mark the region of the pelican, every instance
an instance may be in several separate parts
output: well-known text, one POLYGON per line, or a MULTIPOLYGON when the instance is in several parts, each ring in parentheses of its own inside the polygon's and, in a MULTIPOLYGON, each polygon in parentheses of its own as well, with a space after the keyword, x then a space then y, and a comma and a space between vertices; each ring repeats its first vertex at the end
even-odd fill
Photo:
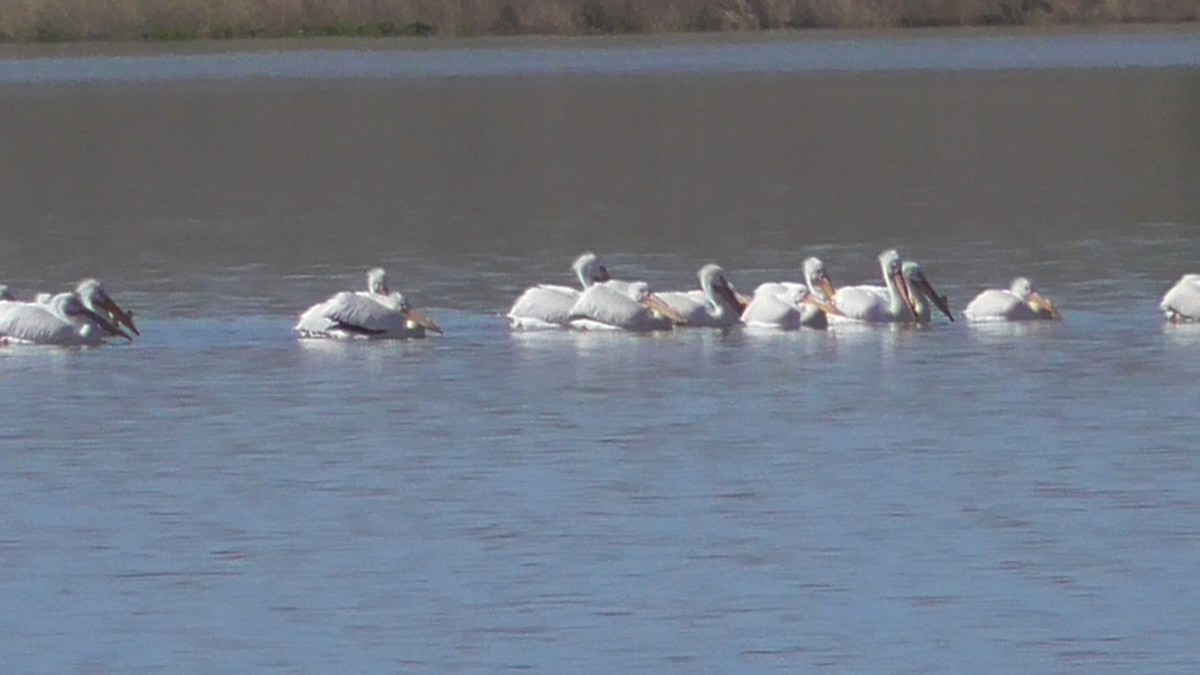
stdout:
POLYGON ((0 341, 9 344, 25 344, 67 346, 94 346, 102 344, 107 336, 119 336, 129 340, 133 339, 121 330, 120 325, 101 312, 93 311, 77 293, 64 293, 52 297, 48 303, 25 303, 9 301, 0 302, 0 341))
MULTIPOLYGON (((129 341, 133 340, 121 327, 127 327, 136 335, 141 335, 133 320, 133 313, 123 310, 109 295, 101 283, 92 277, 78 283, 73 291, 53 295, 46 293, 39 293, 33 303, 14 303, 20 305, 31 305, 47 307, 57 307, 58 316, 62 318, 76 317, 73 321, 77 323, 84 320, 77 318, 81 316, 90 318, 92 315, 102 317, 104 321, 94 323, 106 333, 103 337, 120 337, 129 341), (75 314, 70 316, 60 311, 68 306, 64 304, 69 297, 74 297, 87 312, 83 315, 75 314)), ((24 340, 30 343, 34 340, 24 340)))
POLYGON ((657 294, 659 299, 684 318, 686 326, 693 327, 720 328, 732 326, 738 322, 746 304, 727 279, 723 269, 715 264, 707 264, 698 271, 701 290, 681 292, 665 292, 657 294))
POLYGON ((902 261, 897 251, 889 249, 878 256, 885 286, 853 286, 840 288, 833 297, 833 305, 843 314, 835 319, 839 322, 847 321, 873 323, 907 322, 915 320, 918 315, 903 274, 902 261))
POLYGON ((762 284, 756 289, 753 298, 742 314, 742 320, 747 326, 776 328, 792 330, 802 327, 825 328, 828 323, 827 315, 839 312, 829 304, 835 292, 821 260, 811 256, 804 261, 803 268, 805 283, 783 282, 770 282, 762 284))
POLYGON ((929 323, 931 319, 931 311, 929 304, 931 303, 953 323, 954 318, 949 307, 947 298, 937 293, 925 276, 922 269, 918 263, 910 261, 905 261, 902 267, 905 281, 909 290, 915 320, 920 323, 929 323))
POLYGON ((89 278, 78 283, 75 293, 80 299, 86 309, 106 317, 111 325, 115 325, 118 329, 115 335, 130 340, 129 336, 118 330, 122 325, 128 328, 136 335, 141 336, 133 320, 133 313, 124 310, 112 300, 100 282, 93 278, 89 278))
POLYGON ((313 306, 303 313, 294 329, 302 338, 359 339, 410 339, 425 338, 427 330, 440 334, 444 333, 435 323, 412 308, 400 293, 390 293, 387 283, 386 272, 379 267, 368 271, 368 292, 340 292, 326 301, 313 306))
POLYGON ((673 325, 684 324, 685 318, 652 293, 645 282, 623 282, 615 285, 594 284, 581 294, 569 313, 570 325, 574 328, 586 330, 622 330, 634 332, 643 332, 673 329, 673 325))
POLYGON ((970 322, 988 322, 1050 320, 1061 319, 1060 314, 1050 301, 1039 294, 1027 278, 1019 277, 1012 281, 1009 289, 993 289, 985 290, 969 303, 963 313, 970 322))
POLYGON ((1182 277, 1178 283, 1165 294, 1160 305, 1161 310, 1165 313, 1167 320, 1173 323, 1180 323, 1200 321, 1200 274, 1187 274, 1182 277))
MULTIPOLYGON (((567 328, 570 322, 569 316, 572 307, 579 298, 581 291, 570 287, 554 285, 539 285, 527 289, 515 302, 507 316, 513 328, 522 329, 567 328)), ((586 290, 595 284, 609 281, 609 272, 594 253, 586 252, 578 257, 571 267, 579 279, 582 291, 586 290)))

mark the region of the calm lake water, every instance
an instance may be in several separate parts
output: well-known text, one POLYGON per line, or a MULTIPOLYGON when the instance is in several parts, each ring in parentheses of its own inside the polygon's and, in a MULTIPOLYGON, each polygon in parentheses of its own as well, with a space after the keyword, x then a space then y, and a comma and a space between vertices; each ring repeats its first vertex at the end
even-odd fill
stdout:
POLYGON ((194 46, 175 53, 93 46, 0 51, 0 279, 24 296, 96 275, 138 317, 143 339, 90 351, 0 348, 0 662, 8 672, 463 671, 1195 671, 1200 665, 1200 327, 1164 327, 1156 302, 1182 273, 1200 271, 1200 32, 1171 30, 1080 34, 928 32, 711 39, 324 43, 194 46), (776 334, 692 331, 656 336, 510 333, 501 316, 525 285, 568 281, 570 260, 591 248, 622 278, 645 278, 662 291, 695 287, 695 269, 715 260, 744 291, 765 280, 796 279, 803 256, 821 255, 839 285, 876 277, 875 254, 889 246, 918 261, 958 312, 978 291, 1026 274, 1065 312, 1063 324, 983 329, 962 325, 776 334), (412 345, 298 342, 289 329, 303 307, 360 284, 375 264, 448 334, 412 345))

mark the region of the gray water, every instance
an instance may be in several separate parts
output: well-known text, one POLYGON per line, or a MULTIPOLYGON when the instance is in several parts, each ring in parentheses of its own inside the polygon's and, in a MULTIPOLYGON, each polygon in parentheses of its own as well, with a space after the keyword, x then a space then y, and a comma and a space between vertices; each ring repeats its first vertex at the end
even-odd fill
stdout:
POLYGON ((0 348, 0 662, 8 672, 467 671, 1196 671, 1200 554, 1200 329, 1165 326, 1155 307, 1163 292, 1200 259, 1200 40, 1193 30, 1089 35, 928 33, 644 42, 333 43, 299 53, 234 45, 231 56, 155 55, 13 50, 0 67, 0 279, 27 296, 94 274, 138 317, 141 340, 87 351, 0 348), (619 277, 647 279, 660 290, 692 288, 697 267, 716 260, 743 291, 764 280, 795 279, 803 256, 821 255, 838 285, 872 279, 877 252, 892 245, 920 262, 957 311, 978 291, 1025 273, 1065 312, 1063 324, 983 329, 963 325, 772 334, 694 331, 652 336, 510 333, 501 315, 525 285, 570 281, 567 265, 583 249, 597 250, 619 277), (448 334, 413 344, 332 344, 295 340, 289 329, 303 307, 362 282, 376 264, 448 334), (800 67, 779 54, 835 58, 856 66, 800 67), (1027 51, 1083 59, 1012 66, 1027 51), (384 71, 339 73, 364 53, 384 71))

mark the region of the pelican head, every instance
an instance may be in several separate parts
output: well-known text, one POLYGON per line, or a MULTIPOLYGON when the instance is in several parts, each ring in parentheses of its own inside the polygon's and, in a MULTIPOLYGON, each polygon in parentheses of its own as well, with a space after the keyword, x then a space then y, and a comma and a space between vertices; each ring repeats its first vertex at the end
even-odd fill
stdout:
MULTIPOLYGON (((881 253, 878 258, 884 279, 888 286, 894 289, 896 293, 914 318, 918 318, 918 310, 903 272, 902 260, 898 252, 894 249, 888 249, 881 253)), ((894 311, 900 309, 896 307, 894 311)))
POLYGON ((368 290, 371 294, 386 296, 390 295, 387 280, 387 275, 384 269, 376 267, 367 272, 368 290))
POLYGON ((1060 318, 1060 314, 1051 302, 1038 293, 1031 282, 1026 277, 1018 277, 1012 281, 1009 290, 1034 311, 1041 315, 1048 316, 1055 319, 1060 318))
POLYGON ((586 289, 597 283, 605 282, 610 280, 609 272, 593 252, 585 252, 576 259, 572 266, 581 283, 582 287, 586 289))
POLYGON ((954 321, 946 296, 937 293, 925 276, 919 264, 915 262, 909 261, 903 263, 902 268, 905 280, 907 284, 931 301, 937 308, 942 313, 952 322, 954 321))
POLYGON ((902 279, 902 260, 900 255, 896 249, 889 249, 882 252, 878 257, 881 268, 884 274, 898 281, 902 279))
POLYGON ((98 280, 94 279, 85 279, 79 283, 74 293, 79 299, 87 310, 93 314, 107 317, 106 321, 100 322, 101 327, 113 335, 132 339, 120 329, 121 325, 127 327, 135 334, 140 336, 140 332, 134 323, 132 313, 124 310, 112 300, 98 280))
POLYGON ((832 299, 836 291, 826 272, 824 264, 819 258, 809 257, 803 261, 803 269, 805 280, 811 294, 817 295, 826 300, 832 299))
POLYGON ((698 275, 702 290, 707 298, 718 298, 724 301, 724 304, 735 312, 735 316, 740 316, 748 303, 744 302, 726 277, 724 271, 718 264, 707 264, 699 270, 698 275))
POLYGON ((646 282, 630 282, 626 289, 629 297, 653 314, 660 316, 677 325, 686 324, 686 318, 680 314, 651 292, 646 282))
MULTIPOLYGON (((119 316, 115 322, 109 317, 113 316, 107 311, 98 311, 92 307, 89 299, 77 293, 65 293, 54 297, 51 302, 52 308, 67 319, 89 321, 109 335, 122 337, 131 341, 131 337, 120 328, 119 316)), ((87 327, 85 331, 91 331, 87 327)), ((87 333, 81 331, 81 335, 87 333)))
POLYGON ((12 294, 7 285, 0 284, 0 301, 15 301, 15 296, 12 294))

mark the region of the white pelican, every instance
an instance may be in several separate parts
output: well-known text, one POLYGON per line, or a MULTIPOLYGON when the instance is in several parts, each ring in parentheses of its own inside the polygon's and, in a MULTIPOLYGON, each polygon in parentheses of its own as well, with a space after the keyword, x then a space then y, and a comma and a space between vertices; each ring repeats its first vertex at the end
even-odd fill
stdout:
POLYGON ((33 303, 16 303, 24 305, 30 304, 49 307, 54 306, 62 308, 67 306, 63 304, 66 298, 75 297, 89 313, 82 316, 94 315, 102 317, 104 321, 95 323, 108 334, 102 337, 119 337, 129 340, 133 339, 120 328, 123 326, 129 328, 134 334, 141 336, 133 320, 133 314, 124 310, 112 299, 99 281, 92 277, 79 282, 74 291, 53 295, 46 293, 39 293, 33 303))
POLYGON ((732 326, 738 322, 746 304, 727 279, 722 268, 715 264, 707 264, 698 271, 701 290, 695 291, 658 293, 657 297, 682 317, 688 327, 722 328, 732 326))
POLYGON ((569 315, 572 307, 578 299, 582 290, 586 290, 594 284, 609 281, 609 273, 594 253, 588 252, 578 257, 572 266, 581 284, 581 290, 559 285, 540 285, 529 288, 517 299, 507 316, 513 328, 524 329, 565 328, 569 327, 569 315))
POLYGON ((9 301, 0 302, 0 342, 8 344, 24 344, 70 346, 93 346, 102 344, 107 336, 119 336, 131 341, 130 336, 122 331, 119 325, 103 313, 93 311, 77 293, 64 293, 53 297, 48 303, 25 303, 9 301))
POLYGON ((916 321, 920 323, 929 323, 931 319, 931 310, 929 304, 931 303, 953 323, 954 319, 946 297, 937 293, 925 276, 922 269, 918 263, 910 261, 903 262, 902 270, 909 292, 916 321))
POLYGON ((389 293, 385 271, 379 267, 368 271, 368 292, 340 292, 324 302, 315 305, 303 313, 294 329, 302 338, 358 339, 408 339, 425 338, 427 330, 441 334, 442 330, 433 322, 412 308, 400 293, 389 293))
POLYGON ((962 314, 971 322, 987 322, 1053 320, 1061 318, 1059 313, 1052 303, 1039 294, 1027 278, 1019 277, 1012 281, 1009 289, 993 289, 985 290, 969 303, 962 314))
POLYGON ((833 306, 837 308, 843 316, 835 316, 834 322, 848 321, 874 323, 908 322, 916 320, 917 314, 906 282, 903 274, 902 261, 897 251, 888 249, 879 255, 879 261, 885 286, 851 286, 838 289, 833 298, 833 306))
POLYGON ((1173 323, 1180 323, 1200 321, 1200 274, 1187 274, 1182 277, 1179 282, 1164 295, 1160 307, 1166 316, 1167 320, 1173 323))
POLYGON ((110 323, 118 327, 117 336, 131 339, 119 329, 122 325, 129 328, 135 335, 141 335, 133 321, 133 314, 124 310, 113 301, 100 282, 92 278, 81 281, 74 292, 81 300, 85 308, 92 312, 107 317, 110 323))
POLYGON ((674 325, 685 323, 684 318, 650 291, 646 282, 622 282, 614 285, 594 284, 581 294, 569 313, 570 325, 574 328, 586 330, 619 330, 642 332, 672 329, 674 325))
POLYGON ((803 262, 804 284, 789 282, 770 282, 762 284, 756 289, 753 298, 743 312, 742 320, 747 326, 776 328, 792 330, 802 327, 825 328, 828 324, 827 313, 839 313, 829 303, 835 292, 821 260, 811 256, 803 262))

